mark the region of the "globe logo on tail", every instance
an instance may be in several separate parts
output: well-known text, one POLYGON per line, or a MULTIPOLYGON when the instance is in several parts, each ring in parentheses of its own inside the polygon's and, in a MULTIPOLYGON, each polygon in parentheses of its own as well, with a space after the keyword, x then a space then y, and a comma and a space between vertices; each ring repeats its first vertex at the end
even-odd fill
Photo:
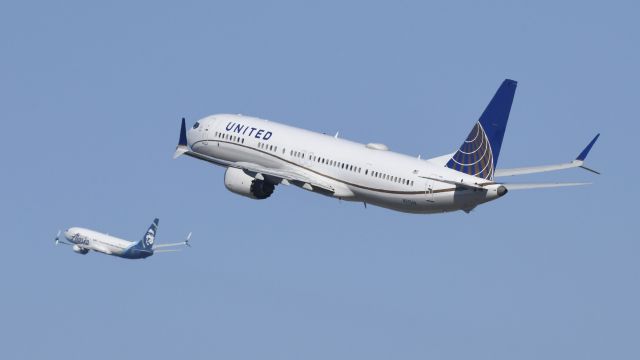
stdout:
POLYGON ((490 142, 480 122, 477 122, 470 133, 467 138, 454 155, 446 165, 447 167, 466 174, 482 178, 489 180, 493 179, 494 166, 493 155, 490 142))

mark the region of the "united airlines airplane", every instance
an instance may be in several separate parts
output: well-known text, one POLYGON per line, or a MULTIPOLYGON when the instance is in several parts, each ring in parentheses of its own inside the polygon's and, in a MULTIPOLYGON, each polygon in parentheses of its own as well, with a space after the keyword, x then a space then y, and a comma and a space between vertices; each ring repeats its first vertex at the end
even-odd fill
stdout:
POLYGON ((161 249, 164 248, 183 245, 190 246, 189 241, 192 233, 189 233, 185 241, 177 243, 161 244, 154 244, 155 237, 158 229, 159 219, 156 218, 148 229, 143 238, 135 242, 125 240, 106 234, 83 228, 73 227, 64 231, 64 236, 67 241, 60 240, 61 231, 59 231, 55 239, 56 245, 59 244, 71 245, 74 252, 84 255, 91 250, 102 253, 128 259, 143 259, 153 255, 154 253, 179 251, 175 249, 161 249))
POLYGON ((224 114, 208 116, 196 122, 187 131, 184 117, 182 121, 179 142, 173 158, 185 155, 227 168, 224 177, 224 185, 232 192, 253 199, 265 199, 272 195, 277 184, 294 185, 309 191, 343 200, 361 202, 407 213, 437 213, 461 210, 468 213, 477 206, 504 196, 510 190, 582 185, 586 183, 551 183, 511 184, 497 180, 504 177, 580 167, 593 172, 598 173, 584 166, 585 158, 598 138, 599 133, 574 160, 563 164, 507 169, 496 168, 517 82, 507 79, 502 84, 458 150, 453 153, 430 159, 422 159, 390 151, 388 147, 379 143, 362 144, 318 133, 248 116, 224 114))

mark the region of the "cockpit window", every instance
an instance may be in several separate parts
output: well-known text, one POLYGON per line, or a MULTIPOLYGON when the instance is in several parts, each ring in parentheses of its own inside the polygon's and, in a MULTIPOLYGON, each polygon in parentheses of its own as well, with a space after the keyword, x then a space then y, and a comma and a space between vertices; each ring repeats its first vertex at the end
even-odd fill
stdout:
POLYGON ((197 129, 199 126, 199 122, 195 122, 193 126, 193 129, 197 129))

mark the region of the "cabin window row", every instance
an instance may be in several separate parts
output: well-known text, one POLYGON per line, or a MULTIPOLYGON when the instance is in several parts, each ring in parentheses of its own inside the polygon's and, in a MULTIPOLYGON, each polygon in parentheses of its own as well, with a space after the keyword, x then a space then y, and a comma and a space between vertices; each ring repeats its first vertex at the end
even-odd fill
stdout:
MULTIPOLYGON (((293 150, 290 150, 290 156, 303 159, 307 158, 312 161, 322 164, 339 168, 358 173, 362 173, 362 168, 354 165, 343 163, 338 161, 312 155, 305 155, 305 153, 293 150)), ((365 169, 365 175, 369 175, 373 177, 409 186, 414 186, 414 181, 400 177, 394 176, 376 171, 365 169)))
MULTIPOLYGON (((343 163, 338 161, 312 155, 307 155, 303 152, 292 150, 290 150, 290 156, 303 159, 305 158, 318 163, 354 172, 361 173, 363 168, 350 164, 343 163)), ((369 175, 375 178, 410 186, 414 186, 414 181, 372 170, 365 169, 365 175, 369 175)), ((244 144, 244 138, 234 135, 218 132, 215 133, 216 137, 233 142, 244 144)), ((260 149, 273 152, 277 152, 278 147, 274 145, 258 142, 258 148, 260 149)), ((283 154, 287 151, 283 148, 282 150, 283 154)))
POLYGON ((268 144, 260 142, 258 144, 258 148, 263 150, 272 152, 276 152, 278 148, 276 145, 268 144))
POLYGON ((218 138, 229 141, 241 144, 244 144, 245 140, 244 138, 234 135, 218 132, 216 132, 215 135, 218 138))
POLYGON ((414 185, 414 181, 395 176, 372 170, 370 172, 367 168, 367 170, 365 170, 365 175, 369 175, 373 177, 405 185, 413 186, 414 185))

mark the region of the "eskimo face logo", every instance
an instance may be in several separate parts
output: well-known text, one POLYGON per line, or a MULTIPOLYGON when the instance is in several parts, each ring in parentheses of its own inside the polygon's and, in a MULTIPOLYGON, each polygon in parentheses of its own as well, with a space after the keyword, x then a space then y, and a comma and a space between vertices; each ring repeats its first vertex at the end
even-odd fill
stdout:
POLYGON ((154 241, 155 234, 153 229, 149 229, 146 235, 145 236, 145 244, 146 246, 150 246, 153 245, 154 241))

